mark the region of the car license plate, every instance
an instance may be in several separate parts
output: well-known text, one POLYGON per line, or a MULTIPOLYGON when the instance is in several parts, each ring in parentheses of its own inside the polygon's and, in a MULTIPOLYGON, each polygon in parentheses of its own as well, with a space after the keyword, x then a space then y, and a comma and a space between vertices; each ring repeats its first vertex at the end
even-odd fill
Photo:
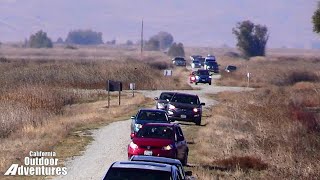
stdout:
POLYGON ((182 115, 179 117, 183 118, 186 118, 186 115, 182 115))
POLYGON ((205 79, 201 79, 201 81, 205 81, 205 79))
POLYGON ((152 151, 145 150, 144 153, 144 155, 148 156, 152 156, 152 151))

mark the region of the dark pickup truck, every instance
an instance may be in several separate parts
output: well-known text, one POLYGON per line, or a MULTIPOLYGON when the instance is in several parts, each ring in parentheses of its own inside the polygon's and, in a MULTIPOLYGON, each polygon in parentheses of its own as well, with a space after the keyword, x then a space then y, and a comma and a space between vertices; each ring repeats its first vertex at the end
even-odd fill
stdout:
POLYGON ((166 109, 167 113, 170 120, 171 121, 177 120, 188 121, 194 122, 197 126, 201 124, 202 110, 202 106, 206 104, 204 103, 200 103, 199 97, 197 95, 182 93, 177 93, 176 92, 168 103, 166 109))

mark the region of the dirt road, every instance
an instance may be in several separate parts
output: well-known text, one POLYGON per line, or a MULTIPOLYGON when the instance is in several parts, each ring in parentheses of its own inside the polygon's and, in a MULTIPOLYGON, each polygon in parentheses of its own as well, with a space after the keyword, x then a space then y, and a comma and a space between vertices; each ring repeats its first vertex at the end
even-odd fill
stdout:
MULTIPOLYGON (((96 179, 101 179, 112 163, 116 161, 123 160, 127 160, 127 145, 129 144, 130 140, 129 136, 130 132, 130 120, 123 120, 125 121, 116 122, 102 128, 98 130, 93 131, 93 135, 94 141, 89 145, 85 151, 82 156, 72 158, 67 162, 68 174, 63 177, 58 177, 55 179, 75 179, 79 180, 96 179)), ((220 87, 213 85, 202 84, 197 86, 191 85, 195 87, 201 88, 201 90, 194 90, 178 91, 183 92, 197 94, 200 98, 200 102, 205 102, 207 107, 211 106, 217 103, 216 101, 211 98, 207 98, 207 94, 213 94, 224 91, 241 91, 246 90, 245 88, 233 87, 220 87)), ((159 96, 162 91, 138 91, 146 96, 152 98, 158 96, 159 96)))

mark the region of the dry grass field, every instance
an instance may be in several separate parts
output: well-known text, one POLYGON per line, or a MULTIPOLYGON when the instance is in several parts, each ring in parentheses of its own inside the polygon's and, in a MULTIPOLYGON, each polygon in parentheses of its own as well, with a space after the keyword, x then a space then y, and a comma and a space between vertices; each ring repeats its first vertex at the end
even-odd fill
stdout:
MULTIPOLYGON (((62 48, 46 49, 1 49, 0 68, 0 140, 0 172, 3 173, 11 163, 20 161, 26 154, 28 150, 42 150, 62 152, 60 156, 65 157, 76 154, 89 142, 91 138, 79 139, 77 135, 73 136, 74 131, 93 128, 101 124, 105 124, 117 120, 129 118, 141 105, 148 104, 149 100, 144 98, 140 95, 132 98, 124 93, 123 106, 117 107, 105 108, 107 95, 105 88, 107 79, 122 81, 124 89, 129 89, 129 82, 136 82, 136 89, 191 89, 177 74, 170 78, 163 76, 163 69, 171 68, 170 60, 163 53, 146 52, 142 58, 135 55, 139 53, 124 50, 114 49, 104 52, 98 49, 100 53, 95 54, 94 48, 78 49, 68 55, 62 48), (84 55, 81 59, 81 52, 92 52, 97 58, 89 59, 92 57, 84 55), (73 143, 74 148, 63 149, 66 145, 70 147, 68 143, 73 143), (82 103, 93 108, 80 108, 82 103), (112 60, 107 58, 108 52, 113 56, 112 60), (98 104, 89 104, 97 101, 98 104), (97 109, 103 112, 96 113, 97 109), (58 59, 54 57, 61 55, 58 59), (73 107, 69 111, 68 107, 73 107), (79 143, 79 147, 74 145, 79 143), (42 54, 33 54, 37 52, 42 54)), ((111 101, 115 105, 116 98, 111 101)), ((183 71, 179 69, 175 72, 183 71)))
POLYGON ((252 76, 250 87, 256 87, 255 91, 237 93, 227 92, 209 96, 217 99, 220 103, 205 114, 206 118, 203 127, 193 127, 193 134, 188 134, 192 149, 191 163, 196 165, 191 168, 199 179, 316 179, 320 178, 320 150, 320 62, 319 58, 309 57, 299 58, 285 57, 281 55, 280 57, 254 58, 249 61, 227 57, 221 57, 219 63, 223 65, 234 64, 239 67, 238 71, 233 73, 222 73, 222 78, 216 82, 220 85, 246 86, 246 68, 250 69, 252 76))

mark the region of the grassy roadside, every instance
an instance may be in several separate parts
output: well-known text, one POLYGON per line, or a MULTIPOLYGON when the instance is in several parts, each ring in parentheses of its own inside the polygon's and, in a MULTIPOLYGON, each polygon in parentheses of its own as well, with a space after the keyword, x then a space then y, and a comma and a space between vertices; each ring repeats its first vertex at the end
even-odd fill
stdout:
MULTIPOLYGON (((107 101, 103 100, 72 105, 68 107, 65 107, 63 115, 56 117, 40 128, 33 128, 25 129, 21 132, 14 134, 16 137, 11 136, 13 139, 7 139, 1 143, 1 150, 6 150, 2 156, 4 161, 1 161, 1 169, 6 170, 12 162, 23 165, 23 158, 28 155, 29 151, 53 151, 57 153, 57 157, 62 164, 69 157, 80 155, 88 144, 93 140, 91 134, 90 130, 96 129, 100 127, 116 121, 127 119, 139 109, 139 108, 153 105, 153 100, 146 98, 140 94, 136 94, 133 98, 130 93, 123 93, 121 106, 116 105, 118 100, 114 96, 111 100, 111 108, 106 108, 107 101), (18 145, 21 149, 16 149, 18 145)), ((1 174, 0 179, 42 179, 46 177, 4 177, 2 171, 1 174)))
MULTIPOLYGON (((221 85, 244 86, 246 81, 241 75, 245 74, 246 63, 253 68, 252 86, 257 87, 254 91, 237 93, 231 92, 224 92, 214 95, 209 94, 207 98, 213 98, 220 103, 205 112, 204 126, 199 127, 192 125, 186 127, 186 134, 190 149, 189 163, 192 167, 188 167, 198 179, 206 180, 217 179, 319 179, 320 143, 319 137, 320 133, 320 65, 318 60, 301 58, 292 60, 284 59, 273 59, 251 60, 247 62, 239 62, 239 72, 226 74, 222 73, 222 78, 217 82, 221 85)), ((234 62, 230 60, 228 64, 234 62)))

